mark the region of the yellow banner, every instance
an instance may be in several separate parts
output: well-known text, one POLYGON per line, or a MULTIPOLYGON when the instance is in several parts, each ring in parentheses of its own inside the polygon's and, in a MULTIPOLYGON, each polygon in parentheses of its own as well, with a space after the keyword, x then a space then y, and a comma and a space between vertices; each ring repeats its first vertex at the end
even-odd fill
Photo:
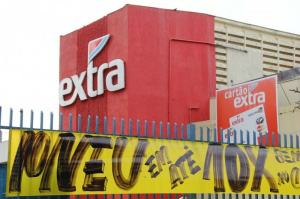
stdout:
POLYGON ((46 131, 31 131, 11 130, 10 135, 8 169, 6 192, 8 196, 38 196, 86 194, 119 194, 152 193, 250 193, 268 194, 272 193, 287 194, 300 194, 299 173, 300 149, 294 149, 226 144, 206 143, 146 138, 137 138, 117 136, 106 136, 98 134, 52 132, 46 131))

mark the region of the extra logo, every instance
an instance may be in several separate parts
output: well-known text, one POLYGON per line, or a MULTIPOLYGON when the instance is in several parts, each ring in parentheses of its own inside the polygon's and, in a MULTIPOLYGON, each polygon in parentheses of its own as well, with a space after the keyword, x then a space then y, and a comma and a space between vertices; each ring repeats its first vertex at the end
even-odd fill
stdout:
POLYGON ((82 101, 87 99, 87 96, 91 97, 95 97, 104 93, 104 78, 106 85, 107 90, 112 92, 120 90, 125 88, 125 79, 124 62, 120 59, 116 59, 108 63, 105 63, 98 67, 94 67, 93 63, 93 59, 100 53, 107 43, 109 39, 110 35, 109 34, 89 42, 88 47, 88 62, 87 71, 83 71, 80 75, 74 75, 70 78, 66 78, 61 81, 59 87, 59 102, 61 106, 66 106, 70 105, 76 101, 77 97, 82 101), (84 90, 82 85, 86 77, 87 75, 87 95, 84 90), (117 69, 112 70, 104 77, 104 70, 114 67, 117 69), (93 84, 95 75, 97 78, 97 85, 95 89, 93 84), (66 99, 66 95, 72 94, 70 93, 74 92, 70 98, 66 99), (114 77, 117 77, 117 83, 113 82, 114 77))
POLYGON ((248 86, 249 87, 243 86, 238 87, 233 90, 229 91, 225 93, 225 99, 234 98, 234 106, 235 108, 239 108, 244 106, 255 105, 258 103, 264 103, 265 101, 265 92, 255 92, 255 88, 257 88, 258 84, 259 83, 255 83, 248 86))

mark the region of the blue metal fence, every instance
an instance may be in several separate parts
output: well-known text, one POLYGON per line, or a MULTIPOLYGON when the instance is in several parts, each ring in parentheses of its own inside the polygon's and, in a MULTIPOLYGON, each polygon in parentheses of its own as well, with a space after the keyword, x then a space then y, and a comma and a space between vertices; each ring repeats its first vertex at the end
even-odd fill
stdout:
MULTIPOLYGON (((243 139, 244 133, 241 131, 239 132, 234 131, 234 134, 233 138, 228 138, 227 140, 223 140, 224 131, 220 128, 220 140, 218 137, 217 129, 206 127, 206 132, 204 132, 205 127, 199 127, 198 131, 195 124, 173 124, 172 128, 173 130, 173 136, 171 136, 171 125, 168 121, 166 125, 167 134, 166 138, 178 140, 188 140, 198 142, 209 142, 230 143, 251 145, 250 132, 246 130, 246 143, 243 143, 243 139), (238 132, 240 137, 239 141, 237 138, 238 132)), ((40 111, 40 116, 39 127, 34 127, 34 112, 30 111, 30 123, 29 127, 23 126, 24 114, 22 108, 19 112, 19 126, 13 126, 14 116, 14 110, 10 108, 8 125, 2 124, 2 108, 0 105, 0 129, 20 129, 39 130, 62 131, 68 132, 75 131, 82 132, 82 116, 79 114, 77 115, 78 129, 72 129, 73 125, 73 115, 71 114, 66 116, 61 113, 59 115, 59 125, 58 129, 54 129, 54 116, 52 112, 50 114, 49 128, 44 126, 44 112, 40 111), (68 128, 63 130, 63 122, 64 118, 68 118, 68 128)), ((117 133, 117 122, 116 118, 112 118, 112 132, 108 133, 108 118, 104 116, 102 125, 103 131, 100 131, 100 120, 98 116, 94 117, 95 125, 95 131, 91 132, 92 121, 92 117, 88 115, 86 127, 88 133, 99 133, 117 135, 125 135, 125 121, 122 117, 120 120, 120 131, 117 133)), ((278 134, 277 143, 275 143, 275 134, 271 132, 271 143, 267 138, 264 143, 262 133, 259 133, 259 145, 270 146, 274 146, 276 145, 280 147, 291 148, 299 148, 299 136, 290 134, 288 139, 288 134, 278 134)), ((143 122, 144 126, 143 133, 143 137, 156 138, 164 138, 163 134, 164 126, 162 122, 158 122, 158 131, 157 128, 157 124, 155 121, 149 122, 145 120, 143 122), (160 136, 156 136, 158 132, 160 136)), ((237 198, 247 199, 257 198, 265 199, 265 194, 221 194, 198 194, 197 198, 204 199, 223 199, 228 198, 230 199, 237 198)), ((151 195, 143 194, 144 198, 161 198, 180 198, 185 199, 196 198, 196 194, 149 194, 151 195)), ((136 120, 136 137, 142 137, 141 132, 141 120, 136 120)), ((128 121, 128 127, 127 136, 133 136, 133 122, 130 118, 128 121)), ((291 197, 287 195, 276 195, 267 194, 267 199, 287 198, 291 197)), ((115 195, 107 195, 99 196, 95 195, 94 198, 101 198, 105 199, 110 198, 114 199, 115 195)), ((253 132, 253 137, 252 144, 257 146, 256 132, 253 132)), ((136 194, 134 196, 139 199, 143 195, 136 194)), ((24 198, 45 198, 43 197, 21 197, 24 198)), ((65 197, 46 197, 49 198, 67 198, 65 197)), ((119 199, 123 199, 123 195, 119 195, 119 199)), ((133 195, 128 195, 128 198, 131 199, 133 195)), ((295 199, 297 196, 291 196, 295 199)), ((230 134, 228 130, 226 134, 230 134)), ((269 137, 269 133, 265 134, 269 137)), ((296 198, 300 199, 300 195, 296 198)))

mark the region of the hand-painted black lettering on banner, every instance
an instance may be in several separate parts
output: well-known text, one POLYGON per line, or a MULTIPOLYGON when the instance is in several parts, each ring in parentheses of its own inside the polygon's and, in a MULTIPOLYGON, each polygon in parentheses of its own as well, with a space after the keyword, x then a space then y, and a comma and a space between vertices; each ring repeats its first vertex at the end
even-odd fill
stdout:
POLYGON ((144 138, 136 138, 121 136, 113 136, 94 134, 53 132, 45 131, 31 131, 11 130, 10 139, 7 186, 7 196, 31 196, 54 195, 87 194, 121 194, 150 193, 261 193, 298 194, 300 190, 299 164, 300 158, 300 149, 293 149, 229 144, 210 143, 144 138))

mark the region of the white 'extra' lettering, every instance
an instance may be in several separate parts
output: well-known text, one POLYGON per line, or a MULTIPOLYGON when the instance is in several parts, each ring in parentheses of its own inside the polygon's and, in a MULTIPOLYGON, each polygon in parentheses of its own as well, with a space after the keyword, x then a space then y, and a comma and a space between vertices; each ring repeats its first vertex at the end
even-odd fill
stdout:
POLYGON ((248 95, 236 97, 234 100, 234 106, 235 108, 239 108, 243 106, 255 105, 257 103, 264 103, 265 101, 265 93, 263 92, 259 92, 257 93, 253 93, 255 94, 248 93, 248 95))
POLYGON ((59 102, 61 106, 67 106, 73 104, 77 97, 77 95, 81 101, 88 99, 82 85, 87 73, 87 93, 89 97, 95 97, 104 93, 104 70, 115 67, 117 68, 108 73, 106 77, 106 86, 108 90, 112 92, 120 90, 125 88, 125 72, 124 63, 122 59, 116 59, 110 62, 102 64, 99 68, 93 66, 93 61, 90 62, 87 68, 87 71, 82 72, 79 77, 76 75, 74 75, 70 78, 66 78, 61 81, 59 85, 59 102), (94 78, 94 74, 97 74, 97 88, 95 91, 93 86, 94 78), (75 87, 73 94, 70 99, 65 99, 65 96, 71 94, 73 87, 73 83, 75 87), (113 81, 113 80, 116 75, 117 79, 117 83, 115 85, 113 81))

